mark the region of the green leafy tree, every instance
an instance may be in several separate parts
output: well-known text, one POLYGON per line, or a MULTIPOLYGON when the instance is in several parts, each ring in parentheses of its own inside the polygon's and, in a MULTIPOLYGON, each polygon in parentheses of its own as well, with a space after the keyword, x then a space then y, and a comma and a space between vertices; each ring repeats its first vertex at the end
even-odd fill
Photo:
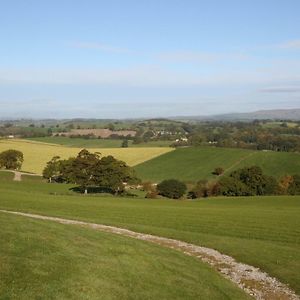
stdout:
POLYGON ((62 161, 61 161, 59 156, 54 156, 47 164, 42 173, 44 178, 48 179, 49 182, 53 182, 52 181, 55 177, 56 181, 60 177, 61 173, 61 167, 62 161))
POLYGON ((85 194, 89 193, 88 192, 88 187, 93 185, 95 183, 94 178, 94 172, 97 164, 99 160, 99 154, 95 153, 94 154, 83 148, 79 153, 76 158, 71 161, 70 163, 66 163, 62 168, 62 175, 68 182, 72 182, 77 184, 81 186, 84 190, 85 194))
POLYGON ((158 184, 157 186, 157 190, 160 195, 170 198, 174 199, 178 199, 182 197, 185 193, 187 189, 187 186, 182 182, 175 179, 168 179, 170 180, 165 180, 158 184))
POLYGON ((54 157, 47 165, 44 171, 44 177, 49 178, 56 176, 62 181, 79 185, 86 195, 89 187, 96 187, 101 191, 105 191, 115 193, 120 193, 124 191, 124 183, 134 183, 139 181, 135 174, 135 171, 124 162, 116 159, 112 156, 109 156, 100 158, 99 153, 91 153, 85 149, 80 151, 77 157, 66 160, 58 160, 58 157, 54 157))
POLYGON ((127 148, 128 146, 128 140, 123 140, 121 146, 123 148, 127 148))
POLYGON ((3 168, 13 170, 17 170, 21 169, 22 164, 24 160, 24 157, 22 152, 17 150, 10 149, 0 153, 0 168, 3 168))

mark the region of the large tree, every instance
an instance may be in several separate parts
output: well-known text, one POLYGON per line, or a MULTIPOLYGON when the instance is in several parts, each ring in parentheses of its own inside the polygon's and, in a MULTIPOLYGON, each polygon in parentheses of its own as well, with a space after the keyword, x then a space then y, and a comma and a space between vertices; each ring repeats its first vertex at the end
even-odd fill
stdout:
POLYGON ((66 160, 59 160, 55 157, 49 162, 44 170, 44 176, 48 178, 52 176, 56 176, 66 182, 77 184, 88 194, 88 187, 96 187, 100 190, 107 191, 114 193, 121 193, 124 189, 124 183, 128 183, 137 180, 134 170, 124 162, 116 159, 112 156, 102 157, 101 159, 99 153, 91 153, 85 149, 80 151, 77 157, 66 160))
POLYGON ((13 170, 17 170, 21 169, 22 164, 24 160, 23 154, 21 151, 10 149, 0 153, 0 168, 3 168, 13 170))

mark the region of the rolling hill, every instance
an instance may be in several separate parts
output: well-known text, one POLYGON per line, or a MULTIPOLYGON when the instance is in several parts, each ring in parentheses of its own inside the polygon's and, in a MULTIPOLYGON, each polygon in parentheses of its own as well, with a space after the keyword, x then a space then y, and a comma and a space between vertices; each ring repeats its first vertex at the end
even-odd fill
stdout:
POLYGON ((193 182, 202 179, 207 179, 214 178, 213 171, 215 167, 221 167, 225 169, 225 174, 233 170, 242 167, 256 165, 260 166, 266 174, 278 177, 287 174, 291 174, 300 173, 300 153, 261 151, 256 151, 240 149, 204 147, 198 148, 181 148, 169 153, 164 154, 140 164, 135 167, 138 175, 144 180, 148 180, 154 182, 158 182, 164 179, 173 178, 189 182, 193 182))

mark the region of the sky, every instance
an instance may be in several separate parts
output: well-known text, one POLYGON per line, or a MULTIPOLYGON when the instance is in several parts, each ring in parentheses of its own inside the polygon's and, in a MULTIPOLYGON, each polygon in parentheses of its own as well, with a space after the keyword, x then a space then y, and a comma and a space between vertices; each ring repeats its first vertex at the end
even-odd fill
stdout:
POLYGON ((0 118, 125 118, 209 115, 236 112, 245 112, 266 109, 300 108, 300 0, 295 0, 217 0, 204 1, 200 0, 108 0, 58 0, 45 1, 25 0, 0 1, 0 118))

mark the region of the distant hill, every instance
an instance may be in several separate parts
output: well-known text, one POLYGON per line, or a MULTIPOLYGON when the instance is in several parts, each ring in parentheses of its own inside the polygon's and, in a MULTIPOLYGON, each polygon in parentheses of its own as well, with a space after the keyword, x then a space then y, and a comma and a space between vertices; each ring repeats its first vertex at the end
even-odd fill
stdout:
POLYGON ((260 120, 264 119, 277 120, 300 120, 300 108, 296 109, 287 109, 265 110, 261 110, 253 112, 245 113, 230 113, 217 115, 207 116, 201 116, 179 117, 175 117, 171 119, 185 121, 189 120, 208 121, 214 120, 234 121, 240 120, 241 121, 249 121, 257 119, 260 120))

